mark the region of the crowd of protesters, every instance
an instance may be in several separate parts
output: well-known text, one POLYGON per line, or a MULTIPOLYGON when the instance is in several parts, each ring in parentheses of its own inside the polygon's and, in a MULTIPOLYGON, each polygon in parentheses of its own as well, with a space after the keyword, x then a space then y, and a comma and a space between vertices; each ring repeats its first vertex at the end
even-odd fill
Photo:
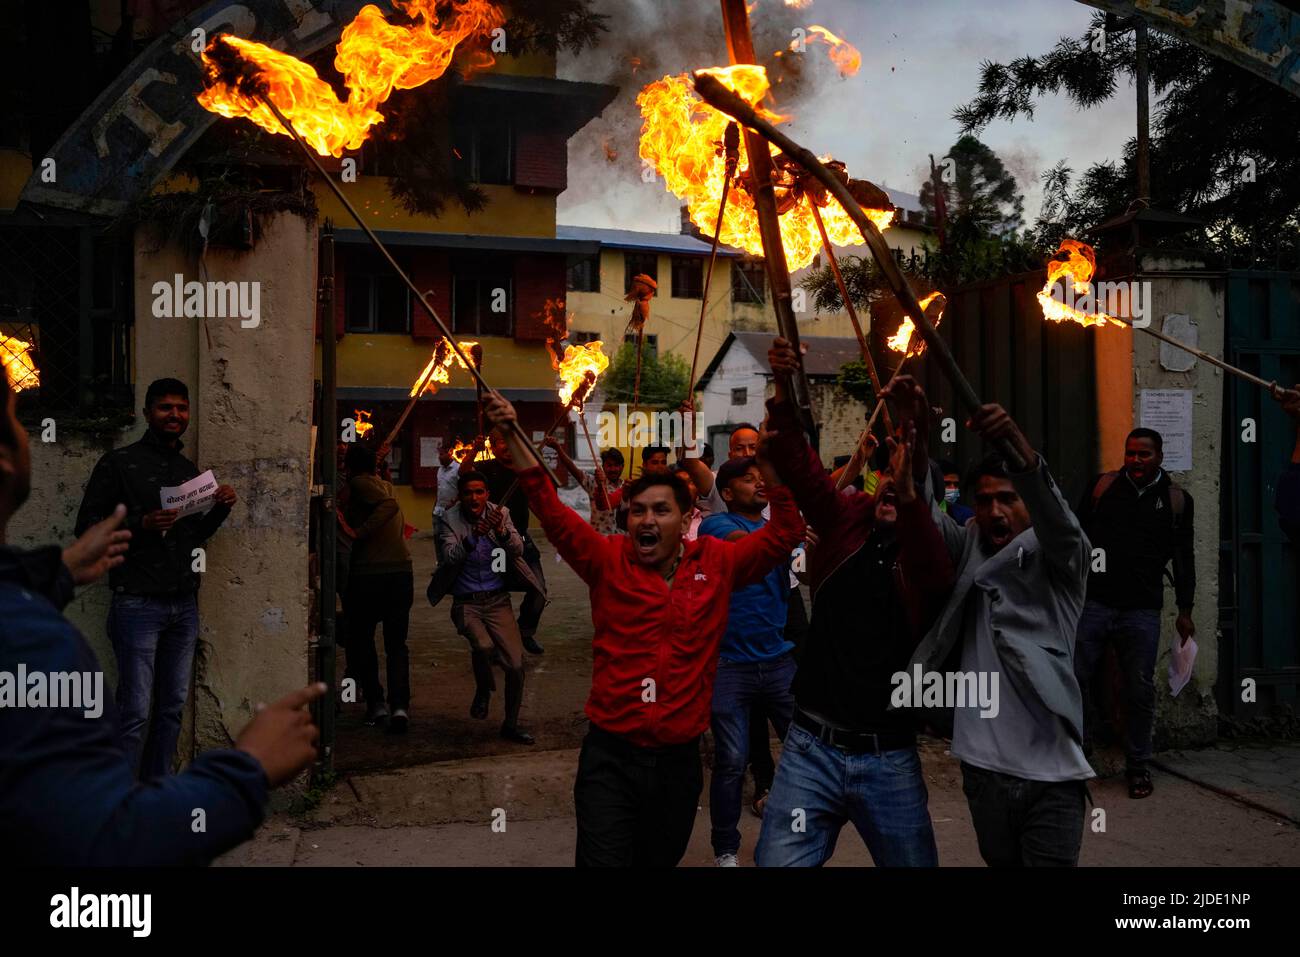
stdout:
MULTIPOLYGON (((1149 797, 1157 654, 1166 576, 1174 587, 1178 641, 1194 638, 1193 498, 1163 471, 1162 436, 1140 427, 1126 437, 1123 468, 1094 477, 1072 511, 1041 456, 1002 406, 983 405, 966 426, 1000 448, 963 474, 954 462, 929 459, 929 401, 914 379, 899 376, 889 393, 897 426, 880 451, 869 435, 850 458, 824 469, 784 389, 799 359, 780 338, 768 353, 776 390, 761 428, 744 422, 730 431, 727 459, 716 472, 687 449, 642 448, 639 477, 626 481, 623 453, 609 448, 589 475, 552 439, 561 466, 590 496, 589 522, 565 505, 514 429, 514 408, 495 392, 484 400, 494 459, 476 464, 473 445, 457 460, 445 441, 433 519, 437 566, 426 593, 432 606, 451 596, 451 621, 468 643, 475 688, 470 715, 487 718, 499 667, 505 680, 501 737, 526 746, 534 737, 520 725, 526 653, 544 653, 535 637, 548 589, 528 526, 530 513, 591 594, 593 674, 575 790, 578 865, 675 865, 686 851, 703 785, 701 736, 712 733, 711 838, 717 865, 738 866, 744 769, 755 774, 753 811, 764 819, 753 857, 760 866, 825 864, 845 823, 853 824, 877 865, 932 866, 939 862, 916 738, 924 731, 950 737, 982 856, 990 866, 1074 866, 1080 853, 1093 743, 1107 733, 1095 701, 1104 651, 1114 647, 1124 718, 1121 736, 1131 798, 1149 797), (996 701, 923 697, 922 675, 992 675, 996 701), (770 755, 769 723, 784 743, 778 763, 770 755)), ((210 509, 194 515, 160 507, 160 491, 195 479, 200 470, 182 451, 190 404, 185 383, 163 378, 145 391, 143 438, 102 457, 87 482, 71 547, 25 550, 0 545, 0 612, 8 622, 0 669, 100 670, 83 637, 59 614, 75 587, 107 576, 112 595, 107 627, 121 675, 114 699, 94 721, 58 706, 27 714, 0 708, 0 821, 18 859, 73 863, 201 863, 248 837, 264 813, 268 789, 290 780, 314 759, 317 733, 307 708, 327 689, 313 684, 260 711, 230 749, 205 752, 175 775, 176 747, 199 627, 193 552, 218 531, 238 500, 232 486, 217 486, 210 509), (192 832, 188 811, 202 805, 219 826, 192 832)), ((405 731, 410 701, 407 639, 414 587, 406 522, 374 449, 347 447, 340 493, 342 626, 348 669, 364 695, 367 722, 405 731), (380 680, 375 626, 383 628, 387 689, 380 680)), ((30 490, 30 456, 7 381, 0 425, 0 532, 30 490)), ((1300 537, 1300 428, 1294 453, 1276 488, 1279 522, 1291 538, 1300 537)), ((1288 396, 1283 408, 1300 426, 1300 402, 1288 396)))

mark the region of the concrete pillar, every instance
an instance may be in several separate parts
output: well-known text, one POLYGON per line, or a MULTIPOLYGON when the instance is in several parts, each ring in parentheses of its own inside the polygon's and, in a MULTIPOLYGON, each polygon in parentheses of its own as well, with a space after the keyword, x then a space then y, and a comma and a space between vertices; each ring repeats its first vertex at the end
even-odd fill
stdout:
POLYGON ((230 744, 257 706, 305 683, 308 676, 308 530, 317 238, 315 225, 290 212, 263 219, 261 235, 252 251, 208 250, 203 273, 183 249, 142 231, 136 242, 135 382, 138 405, 150 380, 165 376, 181 377, 191 387, 192 415, 185 451, 201 469, 212 469, 219 481, 233 485, 240 499, 232 514, 208 544, 199 602, 201 621, 192 703, 192 736, 182 739, 181 754, 230 744), (257 284, 258 323, 240 317, 160 318, 153 316, 154 282, 171 282, 177 272, 190 280, 257 284))

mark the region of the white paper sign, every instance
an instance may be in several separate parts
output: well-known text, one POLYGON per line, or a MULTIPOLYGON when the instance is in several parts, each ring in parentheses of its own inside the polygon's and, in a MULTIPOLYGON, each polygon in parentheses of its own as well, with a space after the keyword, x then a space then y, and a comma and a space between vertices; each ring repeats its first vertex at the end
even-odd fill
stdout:
POLYGON ((1164 459, 1162 467, 1167 471, 1182 472, 1192 470, 1192 432, 1193 414, 1191 390, 1143 390, 1140 395, 1140 425, 1155 430, 1162 435, 1164 459))
POLYGON ((439 455, 442 442, 441 437, 427 437, 421 436, 419 443, 420 468, 440 467, 439 455))
POLYGON ((177 487, 162 487, 161 492, 161 508, 166 509, 174 509, 178 511, 178 519, 191 514, 208 512, 213 505, 218 483, 210 469, 193 479, 177 487))

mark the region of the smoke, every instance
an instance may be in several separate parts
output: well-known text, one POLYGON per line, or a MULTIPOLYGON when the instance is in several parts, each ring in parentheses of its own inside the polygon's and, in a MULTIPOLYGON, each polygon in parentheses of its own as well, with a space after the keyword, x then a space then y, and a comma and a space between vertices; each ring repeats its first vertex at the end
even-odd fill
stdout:
MULTIPOLYGON (((596 0, 592 8, 609 16, 608 29, 597 46, 578 55, 561 54, 557 70, 561 78, 616 85, 620 92, 602 113, 569 141, 569 181, 585 185, 580 195, 562 195, 560 203, 583 218, 625 223, 629 228, 676 231, 678 200, 664 190, 662 182, 643 183, 638 148, 642 120, 635 99, 646 85, 663 77, 704 67, 728 64, 720 4, 706 0, 596 0), (659 191, 663 222, 644 222, 645 196, 639 193, 628 203, 627 194, 638 189, 659 191), (633 209, 640 211, 641 221, 628 222, 633 209)), ((804 54, 792 54, 788 48, 797 28, 806 28, 817 19, 811 12, 789 9, 779 0, 759 0, 749 15, 755 48, 772 84, 771 104, 780 112, 794 112, 814 99, 822 84, 840 78, 824 44, 808 43, 804 54)))

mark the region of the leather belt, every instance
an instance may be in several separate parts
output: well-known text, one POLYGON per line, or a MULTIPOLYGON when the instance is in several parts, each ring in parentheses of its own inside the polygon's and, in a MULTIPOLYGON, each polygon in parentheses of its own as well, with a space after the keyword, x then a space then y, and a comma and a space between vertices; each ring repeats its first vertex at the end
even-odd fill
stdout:
POLYGON ((816 737, 820 743, 848 752, 880 754, 885 751, 916 747, 916 739, 914 733, 893 731, 885 732, 874 732, 836 728, 824 724, 796 707, 793 716, 793 722, 816 737))
POLYGON ((453 599, 454 602, 463 602, 480 603, 502 595, 508 595, 508 589, 501 588, 492 590, 454 594, 453 599))

